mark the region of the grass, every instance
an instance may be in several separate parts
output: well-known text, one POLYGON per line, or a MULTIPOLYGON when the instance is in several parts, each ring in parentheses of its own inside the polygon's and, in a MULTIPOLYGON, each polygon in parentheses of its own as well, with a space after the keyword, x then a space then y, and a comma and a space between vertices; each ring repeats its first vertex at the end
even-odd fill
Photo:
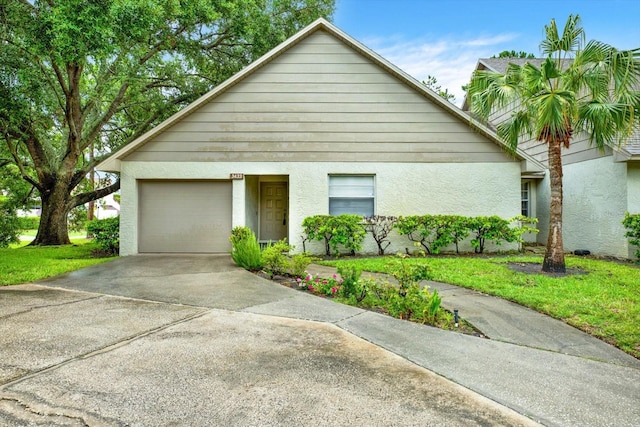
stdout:
POLYGON ((106 258, 94 257, 93 253, 99 248, 89 240, 84 239, 72 239, 73 245, 61 246, 35 247, 24 246, 28 243, 23 241, 20 245, 5 249, 0 249, 0 286, 27 283, 47 278, 113 259, 113 257, 106 258))
MULTIPOLYGON (((32 229, 28 230, 21 230, 20 235, 24 236, 35 237, 37 234, 37 229, 32 229)), ((82 230, 80 231, 69 231, 69 236, 73 238, 74 237, 85 237, 86 235, 86 231, 82 230)))
MULTIPOLYGON (((541 263, 542 259, 538 257, 512 256, 507 257, 447 257, 410 258, 410 262, 427 264, 434 280, 470 288, 507 299, 562 320, 627 352, 640 359, 640 268, 629 264, 575 257, 566 257, 567 267, 579 273, 556 277, 539 274, 522 273, 509 268, 509 263, 541 263)), ((336 266, 356 266, 364 271, 380 272, 385 273, 388 257, 329 261, 325 263, 336 266)))

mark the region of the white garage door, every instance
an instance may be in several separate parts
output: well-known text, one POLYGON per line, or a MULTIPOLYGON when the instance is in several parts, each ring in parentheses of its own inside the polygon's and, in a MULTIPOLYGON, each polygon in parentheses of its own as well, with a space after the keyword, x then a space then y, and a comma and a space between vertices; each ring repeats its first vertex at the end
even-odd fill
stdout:
POLYGON ((229 238, 232 221, 232 189, 230 181, 139 181, 139 220, 138 227, 139 239, 138 244, 140 253, 159 252, 190 253, 205 253, 228 252, 230 248, 229 238))

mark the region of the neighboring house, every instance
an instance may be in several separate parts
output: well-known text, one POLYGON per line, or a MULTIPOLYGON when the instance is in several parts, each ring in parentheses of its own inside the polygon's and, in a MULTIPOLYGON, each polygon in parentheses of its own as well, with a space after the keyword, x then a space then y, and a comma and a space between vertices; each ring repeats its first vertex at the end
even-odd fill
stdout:
POLYGON ((95 211, 94 211, 96 219, 104 219, 118 216, 120 212, 120 204, 115 199, 114 194, 111 194, 95 201, 94 206, 95 211))
MULTIPOLYGON (((574 137, 569 149, 563 149, 563 240, 565 251, 573 251, 577 249, 586 249, 595 254, 625 258, 634 256, 635 249, 624 236, 625 230, 621 223, 624 217, 625 212, 640 213, 640 135, 636 134, 621 147, 608 147, 602 152, 590 144, 588 135, 583 133, 574 137)), ((539 229, 538 242, 545 243, 548 235, 550 188, 548 174, 542 180, 522 178, 523 210, 529 205, 529 215, 539 218, 539 229)), ((504 73, 509 63, 521 65, 527 62, 539 66, 544 59, 518 59, 492 58, 479 60, 476 69, 504 73)), ((547 167, 547 145, 532 139, 520 142, 519 147, 527 154, 547 167)), ((496 126, 508 117, 509 111, 504 110, 493 114, 490 118, 490 126, 496 126)), ((468 100, 464 101, 463 110, 469 110, 468 100)))
MULTIPOLYGON (((319 214, 356 213, 366 215, 406 215, 432 213, 513 217, 521 212, 521 178, 538 177, 544 166, 522 151, 511 157, 494 133, 481 125, 471 125, 470 116, 328 22, 321 18, 175 115, 106 159, 97 169, 121 173, 121 255, 154 252, 227 252, 230 248, 228 237, 233 226, 249 226, 262 242, 285 238, 302 251, 303 218, 319 214)), ((410 241, 397 239, 387 252, 405 250, 410 241)), ((370 237, 365 250, 375 253, 375 245, 370 237)))

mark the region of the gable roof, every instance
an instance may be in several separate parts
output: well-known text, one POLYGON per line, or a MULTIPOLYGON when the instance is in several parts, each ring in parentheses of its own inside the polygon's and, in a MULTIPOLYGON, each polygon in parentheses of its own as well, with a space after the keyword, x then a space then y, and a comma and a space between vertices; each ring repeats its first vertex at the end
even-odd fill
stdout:
MULTIPOLYGON (((465 123, 497 145, 507 151, 507 147, 490 128, 473 119, 470 115, 444 99, 421 83, 364 45, 342 31, 324 19, 320 18, 291 37, 251 64, 186 107, 111 155, 95 167, 100 170, 111 171, 120 171, 120 161, 149 141, 155 136, 181 120, 243 80, 311 35, 319 31, 325 31, 371 61, 432 102, 448 113, 465 123)), ((543 165, 518 148, 514 157, 522 162, 522 170, 534 173, 544 171, 543 165)))

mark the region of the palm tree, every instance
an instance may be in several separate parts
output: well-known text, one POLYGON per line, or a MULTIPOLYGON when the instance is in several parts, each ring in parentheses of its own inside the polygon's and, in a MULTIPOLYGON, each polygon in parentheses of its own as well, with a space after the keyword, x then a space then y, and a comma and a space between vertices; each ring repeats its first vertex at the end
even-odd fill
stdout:
POLYGON ((570 15, 560 36, 554 19, 545 28, 545 38, 540 45, 544 58, 537 67, 529 61, 523 65, 510 64, 504 73, 480 70, 475 72, 468 87, 468 99, 473 116, 487 122, 491 114, 499 110, 510 111, 509 118, 497 126, 497 134, 514 152, 519 141, 536 140, 547 144, 551 195, 549 232, 542 270, 546 272, 566 272, 562 236, 562 148, 568 148, 574 135, 586 132, 591 143, 602 150, 606 147, 620 144, 640 128, 640 49, 621 51, 607 44, 592 40, 585 44, 585 35, 578 15, 570 15))

